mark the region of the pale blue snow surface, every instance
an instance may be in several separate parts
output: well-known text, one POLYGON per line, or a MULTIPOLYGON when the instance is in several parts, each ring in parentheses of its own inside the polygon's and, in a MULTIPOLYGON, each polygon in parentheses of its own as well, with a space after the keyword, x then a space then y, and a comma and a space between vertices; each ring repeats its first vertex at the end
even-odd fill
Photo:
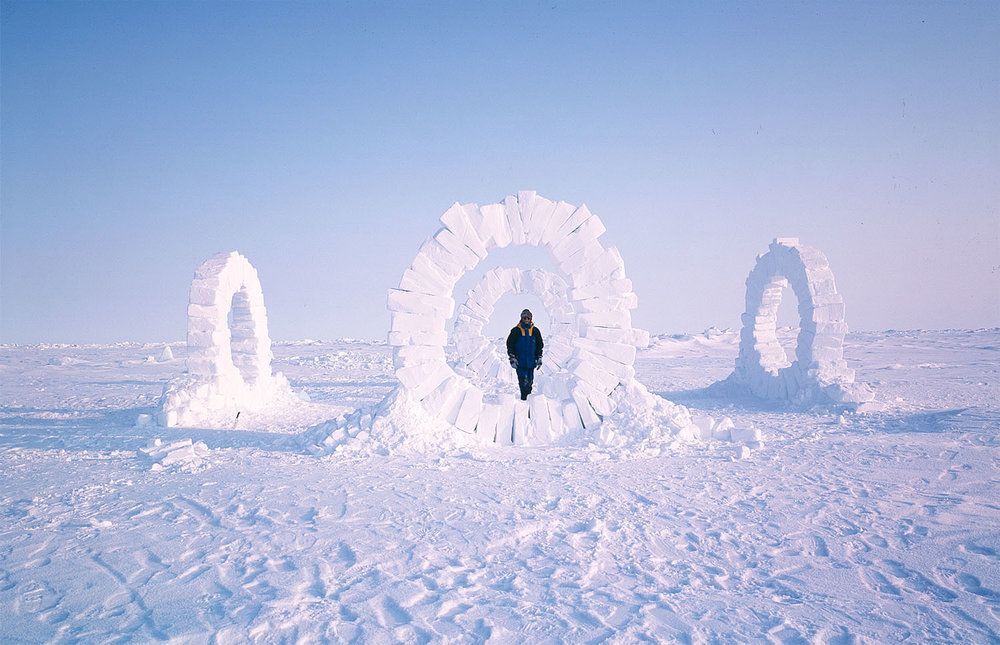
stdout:
POLYGON ((320 420, 379 402, 395 386, 388 349, 384 344, 346 341, 276 345, 276 366, 313 401, 227 430, 169 429, 135 425, 136 415, 152 413, 163 384, 183 369, 184 346, 173 346, 175 359, 157 363, 163 345, 1 347, 0 356, 0 641, 194 639, 245 640, 522 641, 603 639, 849 641, 990 641, 1000 638, 1000 495, 996 474, 1000 451, 1000 330, 858 334, 848 336, 847 357, 879 396, 868 413, 843 415, 829 410, 789 411, 774 406, 706 398, 701 389, 730 373, 736 352, 734 332, 660 338, 636 361, 640 382, 695 411, 729 415, 738 426, 761 428, 765 445, 737 461, 731 444, 696 445, 653 458, 601 449, 486 449, 317 457, 303 453, 291 437, 320 420), (152 468, 144 449, 152 437, 205 443, 197 468, 152 468))

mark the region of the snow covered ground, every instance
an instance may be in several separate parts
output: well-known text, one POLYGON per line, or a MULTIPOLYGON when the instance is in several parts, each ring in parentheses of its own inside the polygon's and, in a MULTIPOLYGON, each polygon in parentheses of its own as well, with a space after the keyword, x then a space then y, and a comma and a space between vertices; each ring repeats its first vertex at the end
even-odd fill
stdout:
POLYGON ((136 424, 138 415, 153 413, 164 383, 183 370, 186 347, 176 343, 169 358, 158 345, 0 347, 0 642, 178 639, 191 642, 314 640, 515 642, 616 640, 830 642, 918 640, 996 642, 1000 634, 1000 329, 971 331, 856 333, 848 336, 847 358, 878 395, 868 412, 790 411, 775 405, 707 398, 701 389, 731 373, 737 349, 734 332, 656 338, 637 360, 638 381, 673 401, 763 431, 764 446, 739 460, 731 443, 695 444, 655 457, 595 448, 482 448, 428 453, 402 447, 387 454, 308 455, 292 440, 308 426, 380 400, 395 387, 389 349, 381 342, 342 341, 275 344, 275 367, 312 398, 308 404, 235 420, 232 430, 168 429, 136 424))

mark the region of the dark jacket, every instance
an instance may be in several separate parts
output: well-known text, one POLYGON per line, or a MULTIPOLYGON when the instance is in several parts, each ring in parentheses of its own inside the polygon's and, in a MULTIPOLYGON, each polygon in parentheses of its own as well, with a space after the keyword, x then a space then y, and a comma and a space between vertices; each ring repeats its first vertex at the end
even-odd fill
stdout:
POLYGON ((516 359, 518 369, 534 369, 537 363, 541 360, 543 351, 543 341, 541 332, 535 325, 525 329, 519 324, 511 330, 506 342, 508 357, 516 359))

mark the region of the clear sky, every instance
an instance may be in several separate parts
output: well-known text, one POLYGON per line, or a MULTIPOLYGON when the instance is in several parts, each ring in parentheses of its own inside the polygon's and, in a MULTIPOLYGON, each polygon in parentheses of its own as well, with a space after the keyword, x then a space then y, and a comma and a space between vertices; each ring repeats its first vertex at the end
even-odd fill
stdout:
MULTIPOLYGON (((655 333, 739 326, 746 276, 773 236, 797 236, 828 254, 854 330, 1000 326, 1000 2, 887 2, 543 2, 255 2, 3 2, 0 11, 0 339, 7 343, 183 339, 187 293, 194 267, 217 250, 241 250, 260 271, 274 339, 385 336, 385 296, 452 201, 491 203, 523 188, 592 208, 609 227, 603 242, 619 246, 641 302, 634 323, 655 333)), ((514 253, 490 263, 533 262, 533 256, 514 253)))

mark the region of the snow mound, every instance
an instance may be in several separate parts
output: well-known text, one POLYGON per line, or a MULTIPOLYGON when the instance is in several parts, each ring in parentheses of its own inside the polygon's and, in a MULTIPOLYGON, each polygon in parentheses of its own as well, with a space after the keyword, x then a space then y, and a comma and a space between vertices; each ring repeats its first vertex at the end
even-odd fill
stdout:
POLYGON ((584 446, 610 448, 623 455, 631 453, 654 456, 699 439, 700 431, 686 407, 674 403, 648 391, 647 387, 636 381, 631 382, 619 388, 612 394, 615 404, 615 411, 605 416, 596 432, 582 430, 565 435, 562 446, 584 446))
POLYGON ((169 361, 174 360, 174 356, 171 348, 169 345, 165 345, 163 350, 160 354, 158 358, 158 362, 165 362, 169 361))
POLYGON ((139 450, 139 454, 149 464, 152 471, 161 471, 167 469, 194 472, 205 467, 210 450, 204 442, 194 442, 190 439, 183 439, 165 443, 161 438, 153 438, 147 447, 139 450))
POLYGON ((739 341, 739 335, 737 331, 728 328, 722 329, 715 327, 711 327, 699 334, 661 334, 651 338, 650 349, 666 349, 664 350, 695 348, 709 348, 728 347, 737 345, 739 341))
POLYGON ((207 380, 194 375, 186 375, 173 379, 164 389, 157 418, 158 424, 167 427, 230 428, 235 426, 239 418, 248 414, 259 414, 301 405, 305 401, 293 391, 284 375, 277 373, 269 379, 252 384, 233 378, 220 378, 207 380))
POLYGON ((475 435, 456 431, 452 425, 427 412, 418 399, 403 388, 396 388, 378 404, 311 427, 299 437, 299 445, 306 451, 315 455, 346 454, 378 454, 387 455, 399 452, 446 452, 466 449, 480 443, 475 435))

